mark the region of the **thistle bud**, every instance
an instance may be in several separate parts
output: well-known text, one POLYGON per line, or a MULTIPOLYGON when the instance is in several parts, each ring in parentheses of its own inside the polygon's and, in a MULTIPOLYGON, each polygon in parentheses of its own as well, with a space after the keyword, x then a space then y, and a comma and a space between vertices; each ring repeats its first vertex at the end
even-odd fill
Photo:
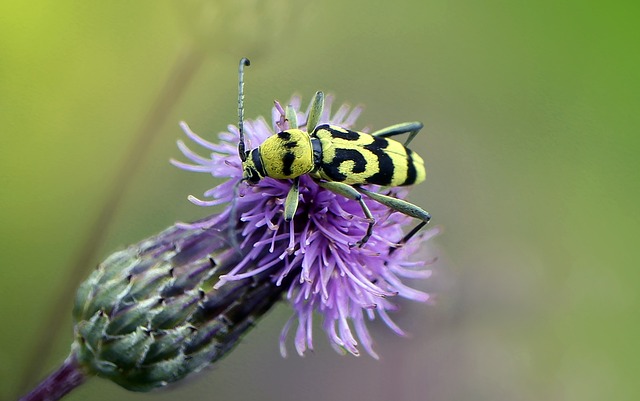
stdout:
POLYGON ((213 289, 220 277, 243 261, 243 249, 228 243, 229 233, 221 232, 219 228, 196 229, 175 225, 157 235, 113 254, 104 261, 79 288, 73 309, 75 341, 72 348, 79 364, 87 372, 109 379, 130 390, 145 391, 174 382, 193 372, 197 372, 223 356, 235 345, 240 337, 278 300, 284 287, 272 284, 270 273, 258 274, 247 280, 230 282, 219 288, 213 289))

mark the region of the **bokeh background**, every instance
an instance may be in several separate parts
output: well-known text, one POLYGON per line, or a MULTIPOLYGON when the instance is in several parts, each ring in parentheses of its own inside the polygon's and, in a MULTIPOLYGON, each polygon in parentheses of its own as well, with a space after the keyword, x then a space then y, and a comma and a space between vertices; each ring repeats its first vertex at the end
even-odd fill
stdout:
POLYGON ((142 239, 179 220, 188 221, 212 212, 186 202, 186 194, 199 194, 215 184, 210 177, 180 171, 167 163, 170 157, 181 157, 174 140, 184 137, 176 123, 186 119, 197 133, 210 137, 236 121, 237 60, 244 55, 252 59, 246 86, 246 117, 268 114, 273 99, 287 100, 293 92, 309 98, 316 89, 334 93, 339 101, 367 105, 359 123, 376 128, 402 121, 421 120, 427 125, 412 146, 428 160, 428 180, 412 192, 411 199, 428 209, 444 231, 431 251, 440 256, 432 281, 413 285, 436 293, 434 305, 403 304, 395 320, 413 336, 397 339, 382 323, 371 324, 380 359, 336 355, 318 330, 313 355, 279 357, 278 334, 291 311, 285 304, 275 309, 214 369, 170 390, 146 394, 131 393, 96 377, 72 393, 67 400, 209 399, 214 400, 639 400, 640 276, 638 236, 640 188, 638 6, 632 2, 554 1, 323 1, 210 1, 67 2, 10 0, 0 3, 0 292, 0 399, 14 399, 31 355, 48 338, 55 338, 53 352, 39 360, 40 378, 66 357, 71 336, 70 300, 56 313, 55 303, 110 252, 142 239), (93 230, 109 199, 122 193, 114 213, 93 230), (72 273, 72 267, 84 251, 90 259, 82 273, 72 273))

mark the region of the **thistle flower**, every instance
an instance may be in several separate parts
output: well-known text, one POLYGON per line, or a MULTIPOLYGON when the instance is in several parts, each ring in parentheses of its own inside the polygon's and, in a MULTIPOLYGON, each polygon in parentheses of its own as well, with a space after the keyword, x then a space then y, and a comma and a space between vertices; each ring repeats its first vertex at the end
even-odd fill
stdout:
MULTIPOLYGON (((192 164, 172 160, 173 164, 189 171, 206 172, 215 177, 227 179, 224 183, 205 192, 206 200, 188 197, 195 205, 206 206, 225 204, 233 205, 219 215, 195 224, 185 225, 191 229, 215 227, 227 228, 234 209, 240 218, 239 228, 242 238, 242 248, 252 247, 246 258, 228 273, 221 276, 216 288, 269 272, 276 286, 286 286, 286 298, 296 312, 283 329, 280 341, 282 355, 286 355, 285 341, 292 325, 297 321, 294 344, 300 356, 313 348, 313 316, 316 311, 323 317, 323 327, 336 351, 359 355, 358 344, 377 359, 365 321, 379 316, 398 335, 405 334, 391 319, 388 313, 397 307, 388 299, 395 296, 423 302, 429 299, 428 294, 411 288, 402 283, 401 278, 428 278, 432 272, 425 269, 428 261, 411 261, 410 257, 422 239, 435 235, 438 229, 426 231, 399 247, 404 227, 412 223, 412 219, 400 213, 395 213, 375 201, 365 201, 378 222, 370 239, 363 248, 352 246, 365 234, 367 223, 357 202, 345 198, 321 187, 306 175, 300 179, 300 199, 295 218, 287 223, 283 216, 283 206, 292 182, 265 178, 255 185, 241 184, 239 197, 234 200, 234 189, 243 176, 242 166, 237 153, 238 128, 230 125, 227 132, 219 134, 219 143, 212 143, 195 134, 184 122, 181 127, 190 139, 210 151, 209 157, 202 157, 179 140, 178 146, 192 164), (249 267, 251 261, 257 268, 249 267)), ((270 135, 289 128, 283 108, 277 101, 273 107, 271 126, 262 118, 244 123, 249 148, 257 147, 270 135)), ((353 126, 362 108, 343 105, 331 116, 332 97, 328 97, 319 124, 328 123, 348 128, 353 126)), ((300 128, 304 130, 311 104, 306 113, 300 112, 300 97, 292 97, 290 105, 296 112, 300 128)), ((403 198, 406 194, 406 189, 393 189, 392 196, 403 198)))
MULTIPOLYGON (((424 231, 402 244, 404 226, 412 223, 412 219, 373 201, 365 201, 377 222, 370 240, 361 247, 352 247, 365 234, 368 223, 361 215, 361 205, 322 188, 304 175, 300 181, 300 199, 295 217, 287 223, 283 217, 283 205, 291 184, 285 181, 265 178, 255 185, 242 184, 242 167, 237 153, 238 131, 233 125, 219 135, 220 143, 214 144, 193 133, 185 123, 181 127, 189 138, 210 151, 209 157, 202 157, 179 141, 178 146, 192 164, 172 160, 173 164, 189 171, 204 172, 227 181, 205 192, 206 201, 189 196, 192 202, 199 206, 227 205, 222 212, 193 223, 180 223, 108 257, 78 289, 74 307, 74 339, 71 355, 60 368, 23 400, 40 399, 45 392, 52 399, 57 399, 92 375, 105 377, 130 390, 146 391, 169 384, 208 366, 229 352, 245 332, 285 294, 295 313, 285 325, 280 339, 282 355, 286 354, 285 342, 291 327, 297 322, 294 338, 295 348, 300 355, 313 348, 313 317, 315 312, 323 317, 322 326, 335 350, 359 355, 358 345, 376 358, 365 320, 380 317, 395 333, 404 334, 387 313, 397 308, 390 300, 395 296, 425 302, 430 295, 406 286, 401 278, 429 278, 428 261, 411 259, 411 255, 423 240, 437 234, 437 229, 424 231)), ((250 147, 255 147, 273 133, 289 128, 283 108, 276 102, 271 126, 262 118, 245 122, 245 133, 250 147)), ((349 128, 354 124, 361 109, 342 106, 331 116, 331 98, 327 98, 321 121, 349 128)), ((307 113, 300 113, 300 99, 295 97, 290 101, 299 121, 305 121, 307 113)), ((407 190, 392 189, 391 196, 404 197, 407 190)))

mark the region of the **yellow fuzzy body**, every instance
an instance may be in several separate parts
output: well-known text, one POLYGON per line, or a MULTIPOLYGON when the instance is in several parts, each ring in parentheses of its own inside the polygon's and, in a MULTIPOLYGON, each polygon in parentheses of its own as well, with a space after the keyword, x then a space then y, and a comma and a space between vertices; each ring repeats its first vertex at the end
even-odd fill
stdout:
POLYGON ((321 144, 322 154, 320 168, 311 175, 327 181, 341 182, 348 185, 363 184, 373 184, 392 187, 418 184, 424 180, 426 175, 423 158, 395 140, 375 136, 330 125, 321 125, 313 132, 312 137, 318 138, 321 144))

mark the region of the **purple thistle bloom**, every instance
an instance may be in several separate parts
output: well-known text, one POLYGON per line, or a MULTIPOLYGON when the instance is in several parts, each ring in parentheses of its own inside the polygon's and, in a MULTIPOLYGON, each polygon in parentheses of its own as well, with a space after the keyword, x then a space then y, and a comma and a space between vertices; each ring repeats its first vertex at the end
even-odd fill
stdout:
MULTIPOLYGON (((286 354, 284 345, 289 331, 297 320, 294 344, 300 356, 313 347, 313 313, 323 315, 323 327, 336 351, 359 355, 358 344, 376 358, 366 323, 377 316, 399 335, 405 334, 391 319, 388 312, 397 308, 390 300, 393 296, 424 302, 430 295, 402 284, 402 278, 429 278, 431 261, 410 259, 421 242, 438 233, 437 229, 424 231, 404 242, 403 226, 415 224, 411 218, 370 199, 364 200, 377 223, 369 240, 361 247, 353 247, 365 235, 369 224, 359 203, 322 188, 308 176, 300 176, 298 208, 291 221, 285 221, 283 209, 292 184, 288 180, 262 179, 253 186, 243 181, 242 163, 238 155, 238 129, 233 126, 219 135, 220 143, 214 144, 202 139, 182 123, 182 128, 191 139, 211 152, 209 157, 198 156, 179 140, 178 146, 193 165, 172 160, 174 165, 190 171, 206 172, 227 181, 205 193, 206 201, 190 196, 192 203, 203 206, 227 204, 223 212, 189 224, 179 223, 107 257, 78 288, 73 309, 74 335, 70 356, 61 367, 23 399, 59 398, 93 375, 104 377, 130 390, 145 391, 168 385, 209 366, 228 354, 248 330, 285 294, 295 313, 285 326, 281 336, 281 353, 286 354)), ((293 116, 292 108, 285 111, 276 101, 271 128, 263 118, 243 124, 249 147, 257 146, 274 133, 290 128, 284 115, 293 116)), ((320 123, 330 123, 347 128, 352 127, 361 109, 342 106, 331 118, 330 111, 331 98, 327 100, 320 123)), ((306 121, 308 114, 299 113, 300 98, 293 98, 291 102, 297 121, 306 121)), ((406 189, 386 189, 386 195, 399 198, 406 196, 406 189)))
MULTIPOLYGON (((219 288, 230 282, 248 279, 269 272, 275 285, 288 285, 286 295, 295 312, 281 333, 281 354, 286 355, 285 342, 289 331, 296 319, 295 346, 300 356, 313 347, 313 312, 323 315, 323 327, 336 351, 359 355, 358 344, 377 359, 365 321, 379 316, 398 335, 405 334, 391 319, 388 312, 397 308, 389 299, 395 296, 422 302, 429 300, 429 294, 411 288, 402 283, 402 278, 428 278, 432 272, 426 268, 432 261, 412 261, 411 257, 422 241, 437 234, 437 229, 426 230, 412 238, 405 244, 398 246, 404 235, 403 228, 413 224, 413 219, 369 199, 365 201, 377 223, 369 240, 362 248, 352 246, 366 234, 367 222, 358 203, 321 187, 308 176, 300 176, 300 200, 295 217, 288 223, 283 217, 284 202, 292 184, 289 180, 263 179, 254 185, 240 184, 238 197, 234 197, 234 190, 244 175, 237 148, 239 135, 237 127, 229 125, 228 132, 219 133, 220 144, 212 143, 195 134, 184 122, 180 126, 191 140, 210 151, 208 158, 201 156, 189 149, 182 141, 178 141, 179 148, 193 164, 172 160, 173 164, 185 170, 210 173, 214 177, 227 179, 224 183, 205 192, 206 201, 189 195, 190 201, 199 206, 228 205, 223 212, 193 224, 181 224, 186 229, 216 229, 223 233, 239 232, 237 248, 246 250, 242 261, 221 277, 214 288, 219 288), (229 222, 235 215, 241 222, 229 222)), ((262 118, 244 121, 244 129, 249 149, 257 147, 269 136, 289 128, 283 108, 275 101, 271 126, 262 118)), ((344 105, 331 117, 332 98, 328 97, 319 123, 329 123, 350 129, 362 110, 344 105)), ((293 97, 290 103, 298 115, 299 128, 305 130, 308 113, 300 112, 300 97, 293 97)), ((403 199, 407 193, 406 189, 391 188, 384 193, 403 199)))

